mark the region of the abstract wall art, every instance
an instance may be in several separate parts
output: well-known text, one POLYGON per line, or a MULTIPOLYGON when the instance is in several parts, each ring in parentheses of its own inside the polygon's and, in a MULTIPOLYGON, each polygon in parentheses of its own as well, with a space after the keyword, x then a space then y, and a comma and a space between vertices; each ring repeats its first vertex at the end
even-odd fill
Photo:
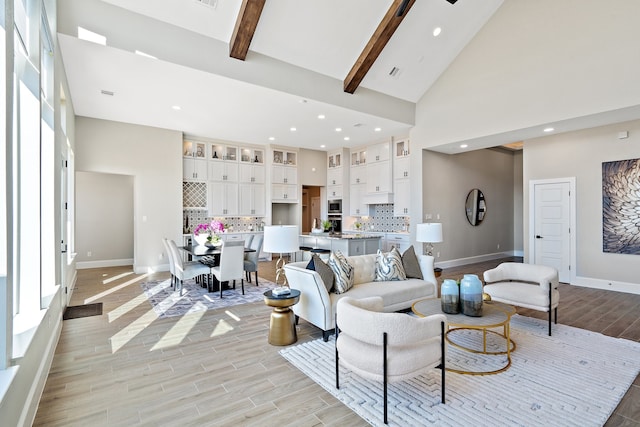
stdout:
POLYGON ((603 252, 610 253, 640 255, 640 159, 602 162, 603 225, 603 252))

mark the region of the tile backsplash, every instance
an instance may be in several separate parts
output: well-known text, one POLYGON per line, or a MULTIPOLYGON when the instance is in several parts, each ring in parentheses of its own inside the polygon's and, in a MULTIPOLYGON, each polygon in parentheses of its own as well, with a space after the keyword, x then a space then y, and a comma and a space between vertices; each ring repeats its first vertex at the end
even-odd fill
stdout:
POLYGON ((373 211, 373 216, 365 217, 361 217, 360 221, 363 225, 363 230, 371 230, 388 232, 401 231, 405 231, 409 229, 410 219, 409 217, 398 217, 393 215, 394 211, 394 204, 375 204, 373 211))
POLYGON ((204 223, 208 223, 215 219, 225 224, 229 231, 262 231, 264 224, 264 217, 209 217, 207 210, 193 209, 183 209, 183 233, 187 234, 191 233, 198 224, 204 223))

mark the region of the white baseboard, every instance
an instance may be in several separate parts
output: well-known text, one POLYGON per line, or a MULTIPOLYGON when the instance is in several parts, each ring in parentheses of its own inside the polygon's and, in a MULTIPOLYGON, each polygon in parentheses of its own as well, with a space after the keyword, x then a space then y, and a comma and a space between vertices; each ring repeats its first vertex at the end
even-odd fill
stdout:
POLYGON ((90 261, 78 262, 76 264, 76 269, 83 269, 96 268, 109 267, 120 266, 133 265, 133 259, 115 259, 113 260, 90 261))
POLYGON ((576 276, 575 281, 572 281, 571 285, 592 288, 635 294, 640 294, 640 283, 635 283, 612 281, 607 281, 607 280, 576 276))
POLYGON ((476 263, 497 259, 514 256, 523 256, 521 255, 517 255, 515 251, 507 251, 501 252, 481 255, 438 262, 435 263, 435 267, 444 268, 456 267, 459 266, 476 263))

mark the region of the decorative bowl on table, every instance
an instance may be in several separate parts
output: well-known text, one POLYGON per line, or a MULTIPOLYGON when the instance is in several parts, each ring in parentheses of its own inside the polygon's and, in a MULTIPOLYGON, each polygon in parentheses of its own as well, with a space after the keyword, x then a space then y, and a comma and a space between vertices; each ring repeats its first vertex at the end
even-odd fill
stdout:
POLYGON ((207 241, 205 242, 205 246, 208 247, 213 248, 221 246, 223 243, 224 242, 220 239, 216 240, 218 241, 207 241))

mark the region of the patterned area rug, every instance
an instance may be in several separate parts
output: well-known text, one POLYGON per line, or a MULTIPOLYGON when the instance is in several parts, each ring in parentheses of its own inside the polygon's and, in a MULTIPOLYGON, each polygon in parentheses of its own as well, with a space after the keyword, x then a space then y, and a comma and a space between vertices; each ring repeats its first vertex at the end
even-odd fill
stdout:
POLYGON ((224 290, 222 300, 219 291, 209 292, 193 280, 185 280, 183 286, 183 294, 181 297, 179 290, 173 291, 170 279, 144 282, 141 286, 147 298, 160 318, 179 316, 189 313, 221 308, 260 301, 264 301, 263 293, 276 287, 275 283, 259 278, 259 287, 255 283, 255 279, 252 283, 244 282, 245 294, 243 296, 240 281, 236 281, 236 289, 224 290))
MULTIPOLYGON (((547 336, 547 321, 515 315, 511 323, 511 337, 516 344, 511 367, 502 373, 482 376, 464 375, 448 372, 446 378, 446 404, 440 404, 440 370, 432 370, 414 379, 389 385, 389 425, 404 426, 494 426, 498 425, 523 426, 600 426, 605 423, 640 371, 640 343, 615 338, 563 325, 554 325, 552 337, 547 336)), ((327 344, 320 339, 280 350, 281 355, 372 425, 382 425, 382 383, 366 380, 340 367, 340 390, 335 390, 335 342, 332 338, 327 344)), ((492 362, 449 345, 447 349, 447 363, 453 367, 465 366, 472 370, 488 370, 502 363, 499 356, 493 356, 492 362)))

